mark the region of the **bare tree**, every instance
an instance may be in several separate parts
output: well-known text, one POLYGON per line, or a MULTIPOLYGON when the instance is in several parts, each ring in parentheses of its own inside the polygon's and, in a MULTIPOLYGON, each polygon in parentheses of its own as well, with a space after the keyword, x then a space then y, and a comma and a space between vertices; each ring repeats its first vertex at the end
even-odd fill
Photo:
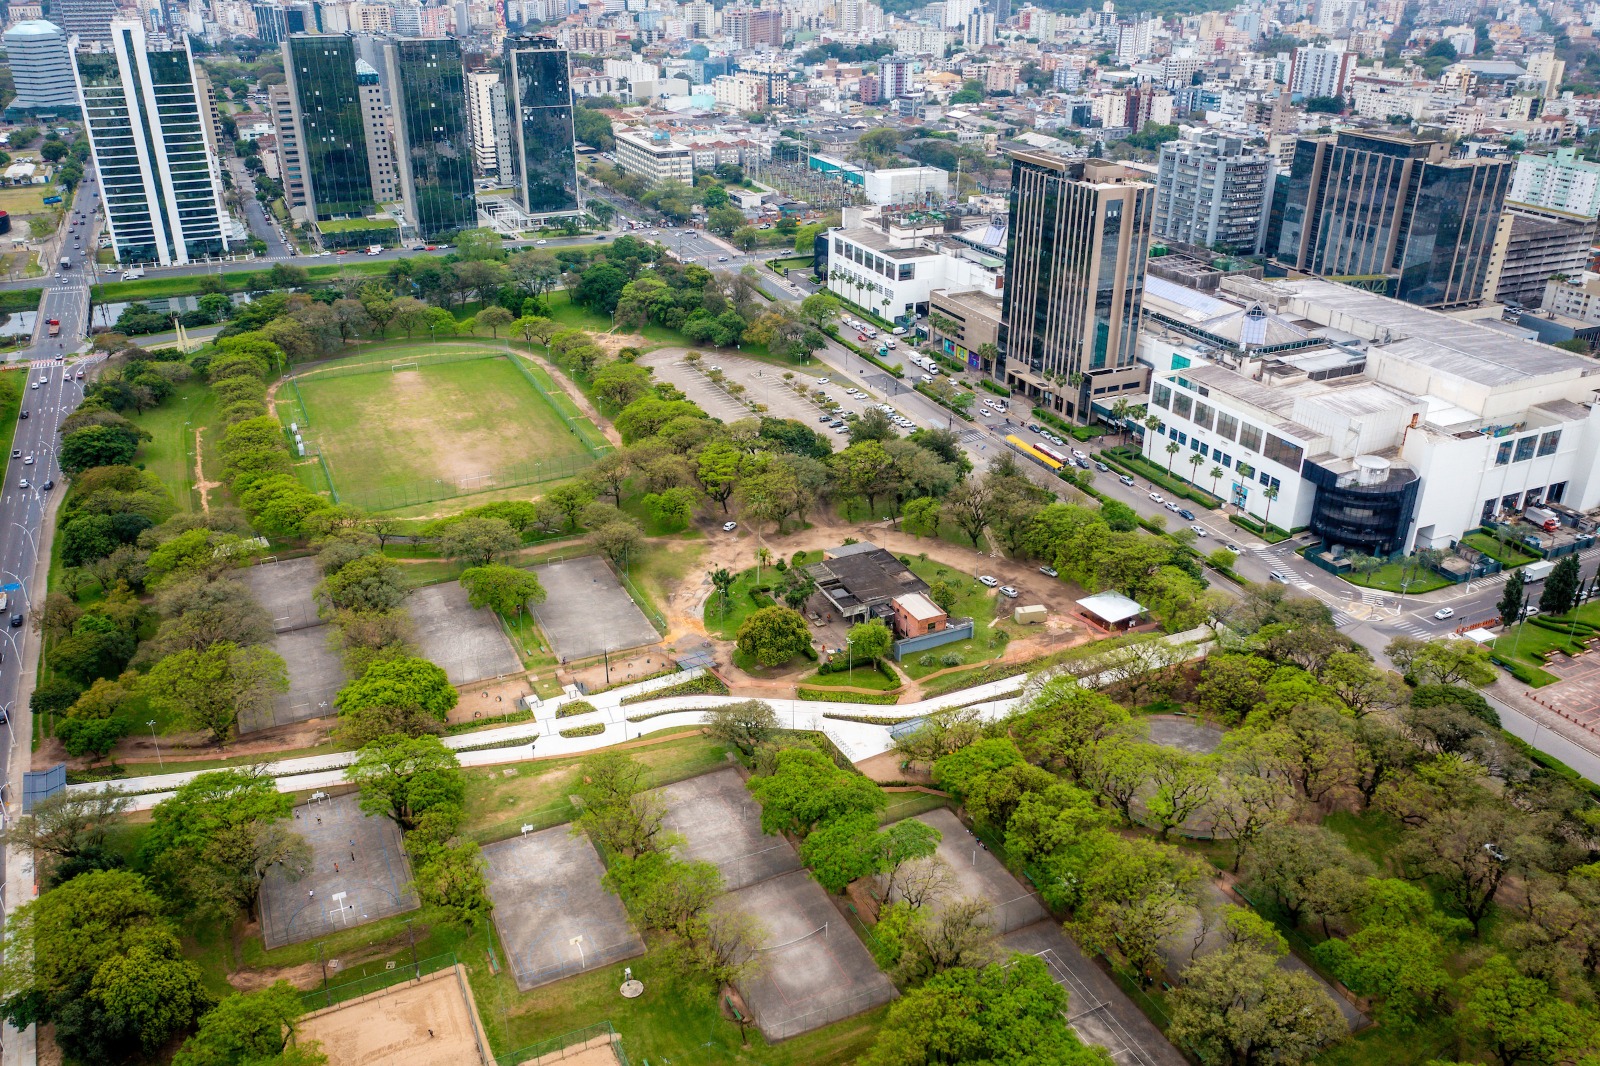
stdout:
POLYGON ((954 873, 947 862, 936 855, 906 862, 892 873, 885 887, 885 899, 906 903, 911 910, 918 911, 926 905, 945 897, 955 883, 954 873))
POLYGON ((907 933, 897 975, 901 980, 920 981, 956 967, 979 968, 995 960, 994 934, 989 903, 980 899, 964 898, 955 901, 930 918, 913 923, 907 933))

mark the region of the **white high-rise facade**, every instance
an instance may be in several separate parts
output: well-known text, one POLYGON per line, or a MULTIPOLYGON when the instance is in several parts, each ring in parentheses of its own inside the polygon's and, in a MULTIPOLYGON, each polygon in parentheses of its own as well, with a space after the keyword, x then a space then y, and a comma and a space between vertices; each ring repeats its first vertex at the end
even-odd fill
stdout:
POLYGON ((78 53, 73 69, 107 212, 108 226, 118 261, 125 263, 183 264, 229 251, 221 179, 205 138, 206 110, 197 93, 194 66, 187 47, 152 51, 141 22, 116 20, 110 24, 110 50, 78 53))

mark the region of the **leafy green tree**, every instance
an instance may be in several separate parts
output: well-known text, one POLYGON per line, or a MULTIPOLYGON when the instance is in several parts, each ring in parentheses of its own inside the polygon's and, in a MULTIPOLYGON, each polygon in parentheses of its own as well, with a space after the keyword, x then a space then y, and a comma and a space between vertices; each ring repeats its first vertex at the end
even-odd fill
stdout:
POLYGON ((825 821, 806 837, 800 848, 800 857, 818 882, 830 892, 841 893, 854 881, 877 872, 875 840, 878 834, 878 823, 876 814, 868 810, 825 821))
POLYGON ((106 425, 91 425, 63 437, 59 453, 59 462, 64 473, 75 474, 93 467, 124 465, 131 461, 138 447, 139 434, 106 425))
POLYGON ((310 870, 311 852, 308 842, 282 825, 290 816, 293 798, 278 791, 272 777, 254 770, 223 770, 203 773, 178 788, 174 795, 155 806, 149 832, 141 839, 140 854, 145 864, 173 897, 187 901, 197 913, 229 917, 241 912, 254 919, 262 878, 276 864, 294 881, 310 870))
POLYGON ((504 519, 487 517, 468 517, 449 522, 438 534, 437 540, 440 551, 449 558, 466 560, 475 566, 487 566, 502 556, 519 548, 522 540, 504 519))
POLYGON ((287 668, 282 658, 266 647, 240 647, 230 642, 220 642, 200 651, 183 649, 159 661, 141 681, 140 686, 154 708, 167 710, 189 727, 207 730, 215 744, 225 744, 235 731, 241 715, 264 710, 277 693, 288 691, 287 668))
POLYGON ((1169 1037, 1195 1049, 1203 1061, 1231 1066, 1252 1066, 1266 1062, 1295 1066, 1308 1062, 1325 1046, 1346 1036, 1347 1028, 1335 1002, 1311 974, 1303 970, 1280 968, 1278 961, 1286 951, 1264 949, 1259 942, 1244 941, 1200 957, 1185 970, 1183 984, 1171 996, 1169 1037))
POLYGON ((390 611, 400 609, 410 591, 401 564, 380 553, 372 552, 360 556, 331 573, 316 587, 314 597, 325 610, 390 611))
POLYGON ((758 700, 748 700, 737 704, 717 706, 706 713, 706 722, 710 736, 737 749, 748 758, 753 755, 756 747, 770 738, 778 727, 777 717, 769 703, 758 700))
POLYGON ((452 844, 438 844, 416 849, 413 856, 416 867, 416 881, 419 897, 425 904, 439 908, 457 924, 470 929, 475 928, 488 919, 493 905, 488 895, 486 868, 479 845, 473 841, 462 841, 452 844))
POLYGON ((408 657, 373 663, 361 677, 346 684, 333 699, 341 715, 366 707, 418 707, 442 722, 460 697, 443 669, 425 659, 408 657))
POLYGON ((1539 602, 1540 611, 1547 614, 1562 615, 1571 610, 1576 603, 1581 579, 1579 558, 1575 555, 1569 555, 1559 560, 1547 578, 1539 602))
POLYGON ((465 793, 465 784, 456 755, 433 736, 407 738, 390 736, 363 747, 347 772, 348 779, 360 788, 360 807, 366 813, 391 817, 406 831, 415 830, 428 812, 443 807, 459 808, 465 793))
POLYGON ((140 944, 125 954, 109 959, 96 971, 88 993, 108 1018, 116 1018, 117 1028, 135 1038, 139 1047, 148 1054, 188 1027, 211 1004, 198 965, 185 959, 168 944, 140 944))
POLYGON ((1002 737, 979 740, 937 760, 932 767, 932 779, 942 789, 965 796, 974 781, 1007 767, 1024 763, 1024 756, 1011 739, 1002 737))
POLYGON ((1389 1024, 1411 1025, 1422 1013, 1439 1007, 1453 984, 1447 966, 1451 952, 1449 941, 1471 932, 1470 923, 1438 914, 1425 889, 1396 879, 1371 879, 1366 882, 1366 898, 1352 916, 1361 927, 1347 938, 1332 938, 1315 947, 1316 959, 1353 992, 1377 1001, 1377 1015, 1389 1024))
POLYGON ((468 591, 468 603, 475 609, 487 607, 500 615, 514 618, 519 616, 527 603, 544 603, 547 594, 535 574, 530 571, 504 565, 492 564, 466 569, 459 579, 461 586, 468 591))
POLYGON ((880 810, 886 805, 886 797, 871 781, 858 774, 840 770, 827 756, 813 748, 795 747, 777 752, 775 772, 769 776, 756 776, 746 785, 762 807, 762 829, 769 834, 791 832, 804 836, 821 824, 857 813, 868 813, 880 810))
POLYGON ((863 1060, 865 1066, 923 1066, 930 1063, 1028 1063, 1043 1066, 1102 1066, 1110 1060, 1102 1050, 1084 1046, 1067 1023, 1068 992, 1054 981, 1040 958, 1022 955, 1005 964, 990 964, 981 969, 955 968, 939 974, 907 993, 891 1007, 869 1055, 863 1060))
POLYGON ((741 623, 737 636, 738 649, 760 666, 770 667, 782 665, 811 645, 811 635, 804 619, 799 613, 789 608, 775 605, 758 609, 741 623))
MULTIPOLYGON (((289 1049, 296 1024, 305 1012, 302 993, 283 979, 269 986, 247 993, 227 996, 201 1018, 196 1032, 187 1039, 172 1060, 173 1066, 280 1066, 279 1056, 289 1049)), ((296 1060, 295 1066, 309 1066, 326 1062, 327 1057, 314 1050, 315 1059, 296 1060)))
POLYGON ((1577 1007, 1555 995, 1543 980, 1521 974, 1510 959, 1495 953, 1462 980, 1465 997, 1460 1012, 1502 1066, 1529 1063, 1552 1064, 1577 1058, 1593 1046, 1596 1024, 1577 1007))
POLYGON ((893 644, 893 635, 885 623, 880 619, 873 619, 852 625, 847 634, 847 638, 853 657, 872 662, 878 662, 888 657, 893 644))
POLYGON ((1511 626, 1521 618, 1525 600, 1525 580, 1521 569, 1510 571, 1505 580, 1502 594, 1497 604, 1497 610, 1503 626, 1511 626))

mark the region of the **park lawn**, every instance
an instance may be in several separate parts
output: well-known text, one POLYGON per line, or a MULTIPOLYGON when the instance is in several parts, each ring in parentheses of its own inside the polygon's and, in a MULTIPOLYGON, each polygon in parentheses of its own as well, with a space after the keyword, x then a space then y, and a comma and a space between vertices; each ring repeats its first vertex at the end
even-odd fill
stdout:
POLYGON ((1359 812, 1339 811, 1331 813, 1323 819, 1323 826, 1339 836, 1351 850, 1372 860, 1380 871, 1388 870, 1391 859, 1397 853, 1402 838, 1403 826, 1389 815, 1374 808, 1359 812))
MULTIPOLYGON (((724 603, 714 588, 705 603, 703 619, 707 631, 727 640, 736 640, 739 627, 748 616, 759 608, 750 595, 750 590, 757 584, 755 567, 737 573, 724 603)), ((781 577, 774 568, 763 568, 763 583, 781 577)))
POLYGON ((819 673, 803 678, 800 683, 808 686, 827 687, 846 687, 882 691, 887 691, 900 688, 900 681, 891 680, 872 665, 855 665, 851 669, 824 674, 819 673))
POLYGON ((548 309, 548 317, 562 326, 602 332, 610 330, 612 326, 610 318, 573 303, 570 291, 563 289, 555 289, 545 294, 544 300, 548 309))
MULTIPOLYGON (((194 433, 202 429, 202 439, 218 432, 214 425, 218 415, 215 393, 200 380, 194 379, 178 387, 173 397, 159 406, 132 416, 134 423, 152 435, 152 439, 141 444, 137 460, 165 486, 181 512, 192 513, 201 510, 198 490, 195 486, 194 433)), ((220 466, 208 465, 207 476, 209 480, 221 480, 220 466)), ((221 462, 209 455, 216 442, 208 442, 206 459, 211 465, 221 462)))
MULTIPOLYGON (((213 275, 190 275, 174 277, 150 277, 129 281, 104 282, 91 287, 92 298, 95 303, 104 303, 145 300, 198 294, 206 291, 202 285, 213 275)), ((230 284, 229 289, 233 291, 236 287, 230 284)), ((220 275, 226 279, 230 275, 220 275)))
POLYGON ((1400 593, 1403 585, 1406 593, 1423 593, 1450 586, 1451 582, 1435 571, 1408 566, 1401 562, 1390 562, 1369 574, 1358 574, 1352 571, 1340 575, 1346 581, 1357 586, 1400 593), (1403 582, 1402 574, 1407 575, 1403 582))
POLYGON ((47 207, 42 201, 47 190, 54 189, 52 184, 22 185, 0 187, 0 210, 6 211, 14 218, 20 215, 33 215, 43 213, 47 207))
POLYGON ((38 288, 21 289, 0 291, 0 313, 10 313, 20 311, 34 311, 38 310, 43 290, 38 288))
POLYGON ((972 576, 935 561, 911 557, 910 567, 915 574, 931 585, 938 580, 950 581, 959 591, 959 598, 949 611, 952 618, 972 618, 975 624, 973 638, 910 655, 899 664, 913 680, 955 665, 979 663, 1003 655, 1007 641, 1012 634, 1005 619, 1011 601, 1002 601, 996 592, 980 584, 972 576), (944 662, 947 656, 959 656, 960 663, 944 662), (934 657, 930 665, 920 661, 927 655, 934 657))
MULTIPOLYGON (((576 812, 569 799, 577 782, 580 763, 585 756, 570 756, 497 767, 464 770, 467 787, 464 805, 468 813, 462 834, 483 843, 517 836, 523 823, 544 828, 570 821, 576 812)), ((710 772, 725 765, 726 747, 697 732, 622 748, 646 769, 646 787, 654 787, 710 772)))
POLYGON ((1519 663, 1536 672, 1539 686, 1556 682, 1557 678, 1543 669, 1545 663, 1544 654, 1560 649, 1575 654, 1583 650, 1581 643, 1564 632, 1555 631, 1524 621, 1505 631, 1491 643, 1495 655, 1504 660, 1519 663))
POLYGON ((1512 545, 1504 544, 1495 538, 1478 530, 1462 538, 1462 543, 1484 554, 1508 567, 1522 566, 1537 561, 1537 556, 1523 551, 1512 545))
POLYGON ((564 460, 575 474, 589 455, 584 445, 506 357, 427 365, 396 372, 385 366, 375 372, 339 377, 307 376, 296 381, 309 431, 305 436, 319 446, 343 502, 381 509, 469 494, 473 483, 536 477, 544 469, 559 475, 564 460))

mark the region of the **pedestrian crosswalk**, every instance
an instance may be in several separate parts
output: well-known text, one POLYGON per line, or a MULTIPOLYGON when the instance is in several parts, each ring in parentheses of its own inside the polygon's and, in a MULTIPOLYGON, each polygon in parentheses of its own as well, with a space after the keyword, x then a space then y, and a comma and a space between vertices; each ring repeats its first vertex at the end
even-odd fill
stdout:
POLYGON ((1430 638, 1434 635, 1428 628, 1416 621, 1409 619, 1404 619, 1395 622, 1391 627, 1413 637, 1424 639, 1430 638))

